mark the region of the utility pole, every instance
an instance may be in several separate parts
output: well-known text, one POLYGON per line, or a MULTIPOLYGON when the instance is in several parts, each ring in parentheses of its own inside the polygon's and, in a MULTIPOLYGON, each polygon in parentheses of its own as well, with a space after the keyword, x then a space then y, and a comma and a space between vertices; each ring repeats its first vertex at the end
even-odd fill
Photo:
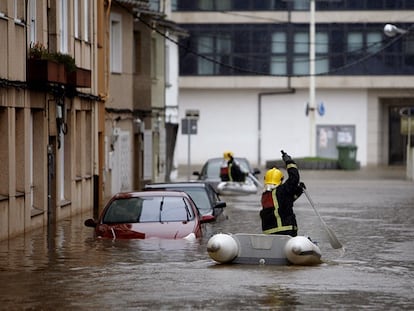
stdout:
POLYGON ((309 74, 310 72, 309 81, 309 114, 310 148, 309 152, 311 157, 314 157, 316 152, 315 143, 316 145, 315 114, 316 109, 315 98, 315 88, 316 90, 315 81, 315 0, 310 0, 310 14, 309 37, 310 37, 309 44, 309 74))

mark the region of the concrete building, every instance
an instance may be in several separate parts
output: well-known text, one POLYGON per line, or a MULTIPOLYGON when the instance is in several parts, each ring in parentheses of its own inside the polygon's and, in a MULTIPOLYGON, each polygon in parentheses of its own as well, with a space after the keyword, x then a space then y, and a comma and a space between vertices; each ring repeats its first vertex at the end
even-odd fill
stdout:
MULTIPOLYGON (((284 149, 295 157, 315 156, 333 158, 338 157, 337 144, 357 145, 357 158, 361 166, 405 165, 407 158, 406 148, 408 135, 400 130, 402 108, 413 107, 414 95, 412 87, 414 83, 414 34, 410 30, 391 39, 383 34, 384 24, 391 23, 406 29, 412 29, 414 21, 414 5, 412 1, 320 1, 316 0, 268 1, 195 1, 177 0, 173 9, 172 19, 189 32, 189 37, 180 41, 180 118, 184 118, 186 110, 199 110, 198 133, 191 138, 191 157, 193 165, 200 165, 209 157, 221 156, 223 151, 232 150, 237 156, 246 156, 254 165, 263 166, 269 160, 280 159, 280 150, 284 149)), ((187 135, 178 135, 176 159, 181 164, 187 164, 187 135)))
POLYGON ((127 0, 112 1, 98 0, 94 1, 68 0, 5 0, 0 2, 0 34, 4 42, 0 50, 0 142, 3 147, 0 152, 0 240, 10 238, 38 227, 52 228, 56 222, 75 214, 93 212, 95 218, 109 197, 120 191, 139 189, 148 181, 164 180, 167 176, 166 163, 173 156, 166 151, 166 105, 173 107, 167 122, 175 123, 177 118, 178 76, 178 46, 167 47, 168 34, 176 38, 184 33, 176 24, 165 19, 170 2, 127 0), (175 64, 168 60, 172 54, 175 64))
POLYGON ((0 95, 0 142, 2 146, 0 153, 0 239, 6 239, 37 227, 48 226, 63 218, 93 208, 93 178, 97 173, 97 123, 96 114, 100 99, 96 95, 96 20, 97 8, 95 2, 58 0, 54 1, 39 0, 21 1, 6 0, 0 2, 0 31, 3 44, 0 50, 0 95))
POLYGON ((111 2, 108 26, 108 41, 107 48, 110 56, 108 61, 109 81, 109 91, 106 97, 105 112, 105 122, 104 161, 103 170, 105 183, 103 196, 107 199, 117 192, 141 189, 145 183, 168 179, 171 171, 173 150, 174 144, 167 146, 167 142, 175 141, 178 100, 178 46, 171 43, 184 34, 182 29, 167 19, 170 8, 169 1, 115 1, 111 2))

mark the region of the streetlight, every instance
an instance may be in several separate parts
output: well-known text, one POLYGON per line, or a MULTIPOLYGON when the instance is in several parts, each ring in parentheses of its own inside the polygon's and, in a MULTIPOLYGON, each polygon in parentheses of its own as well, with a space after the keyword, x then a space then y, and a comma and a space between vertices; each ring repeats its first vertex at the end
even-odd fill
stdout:
POLYGON ((396 26, 392 24, 386 24, 384 27, 384 34, 389 37, 393 37, 397 35, 398 34, 405 34, 409 31, 399 28, 396 26))

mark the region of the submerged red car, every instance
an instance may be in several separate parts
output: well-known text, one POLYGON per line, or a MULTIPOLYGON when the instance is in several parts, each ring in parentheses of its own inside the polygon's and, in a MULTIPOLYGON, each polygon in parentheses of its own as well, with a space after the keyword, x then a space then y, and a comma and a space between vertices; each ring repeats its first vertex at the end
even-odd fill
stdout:
POLYGON ((186 192, 172 191, 142 191, 140 192, 127 192, 117 194, 108 202, 97 221, 93 219, 88 219, 84 222, 86 226, 95 228, 95 233, 98 238, 123 239, 140 239, 155 238, 172 239, 197 238, 202 236, 202 224, 208 222, 214 221, 214 217, 210 215, 201 216, 195 204, 186 192))

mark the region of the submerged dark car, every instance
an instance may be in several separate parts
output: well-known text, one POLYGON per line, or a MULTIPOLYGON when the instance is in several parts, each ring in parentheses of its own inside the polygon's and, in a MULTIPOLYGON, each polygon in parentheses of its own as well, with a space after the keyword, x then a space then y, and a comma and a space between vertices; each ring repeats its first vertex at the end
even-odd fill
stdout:
POLYGON ((95 233, 98 238, 123 239, 139 239, 156 238, 169 239, 198 238, 202 236, 202 223, 213 221, 214 217, 210 215, 201 216, 195 204, 188 194, 184 192, 174 191, 142 191, 140 192, 133 192, 119 193, 112 197, 105 207, 97 221, 89 219, 84 222, 86 226, 95 228, 95 233))
MULTIPOLYGON (((194 171, 193 174, 198 177, 197 179, 201 181, 207 182, 213 186, 217 192, 217 185, 221 182, 220 175, 220 168, 223 162, 223 158, 212 158, 208 159, 202 167, 201 171, 194 171)), ((255 176, 261 173, 258 168, 252 168, 249 161, 245 158, 241 157, 235 157, 234 159, 238 162, 243 170, 255 176)))
POLYGON ((213 187, 213 186, 208 183, 202 182, 174 182, 170 183, 154 183, 145 185, 144 190, 170 190, 183 191, 190 195, 197 207, 199 211, 202 216, 208 215, 212 215, 216 220, 223 212, 223 210, 226 206, 226 202, 222 201, 221 200, 218 194, 213 187))

